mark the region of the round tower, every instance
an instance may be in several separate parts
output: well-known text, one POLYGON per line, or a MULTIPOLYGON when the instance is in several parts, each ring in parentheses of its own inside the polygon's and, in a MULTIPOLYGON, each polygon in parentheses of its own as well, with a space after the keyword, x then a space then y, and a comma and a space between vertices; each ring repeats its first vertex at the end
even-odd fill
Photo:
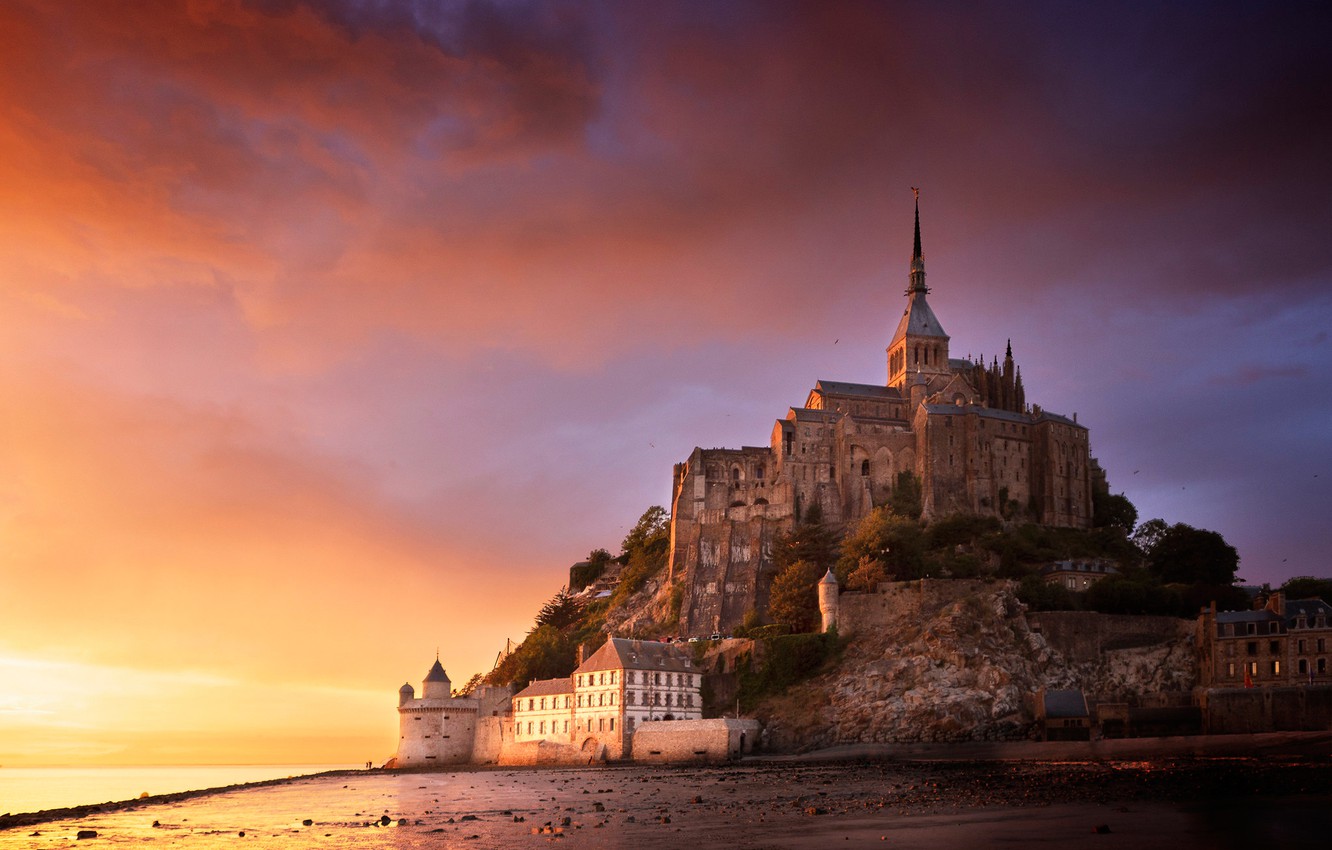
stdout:
POLYGON ((399 707, 403 706, 414 699, 415 693, 413 686, 408 683, 404 683, 399 690, 399 707))
POLYGON ((818 603, 822 621, 822 627, 821 631, 826 633, 837 626, 839 600, 838 597, 839 589, 837 580, 831 568, 818 583, 818 603))
POLYGON ((427 699, 451 699, 451 683, 437 656, 436 660, 423 681, 422 698, 427 699))

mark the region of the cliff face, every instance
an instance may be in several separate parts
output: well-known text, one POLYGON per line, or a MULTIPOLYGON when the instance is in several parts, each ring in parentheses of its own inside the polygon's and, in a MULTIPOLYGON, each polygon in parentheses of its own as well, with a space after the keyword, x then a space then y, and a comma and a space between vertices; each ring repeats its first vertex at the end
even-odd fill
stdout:
MULTIPOLYGON (((1195 680, 1190 623, 1158 623, 1146 631, 1153 636, 1119 648, 1107 640, 1092 654, 1058 636, 1051 641, 1032 627, 1010 584, 956 581, 888 585, 882 593, 841 595, 840 629, 848 642, 841 662, 834 671, 804 683, 760 706, 757 713, 767 728, 767 745, 778 750, 799 750, 849 743, 1023 739, 1033 732, 1033 696, 1042 688, 1077 688, 1092 698, 1136 700, 1146 694, 1190 689, 1195 680)), ((1076 623, 1064 623, 1063 634, 1078 634, 1076 623)))

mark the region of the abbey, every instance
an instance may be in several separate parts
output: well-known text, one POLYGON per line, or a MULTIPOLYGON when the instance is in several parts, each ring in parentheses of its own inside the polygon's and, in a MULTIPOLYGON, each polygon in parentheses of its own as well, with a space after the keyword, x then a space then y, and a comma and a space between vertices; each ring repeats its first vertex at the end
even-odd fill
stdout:
POLYGON ((724 631, 740 623, 749 610, 765 611, 773 571, 772 543, 817 504, 826 523, 847 527, 890 499, 895 488, 914 475, 922 492, 923 519, 963 513, 1083 529, 1091 525, 1092 488, 1100 472, 1089 452, 1088 430, 1074 420, 1028 405, 1010 345, 1001 364, 950 357, 950 339, 928 303, 918 199, 906 307, 887 348, 887 377, 883 385, 818 380, 803 403, 775 422, 768 446, 733 449, 695 449, 687 460, 674 467, 669 576, 684 581, 680 628, 685 635, 724 631))

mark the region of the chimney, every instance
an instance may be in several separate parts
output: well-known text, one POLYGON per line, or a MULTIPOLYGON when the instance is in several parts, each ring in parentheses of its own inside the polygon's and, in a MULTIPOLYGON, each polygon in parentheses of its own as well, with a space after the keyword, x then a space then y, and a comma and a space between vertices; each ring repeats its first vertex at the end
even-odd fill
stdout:
POLYGON ((581 666, 584 663, 586 654, 586 644, 582 644, 580 643, 577 648, 576 657, 576 662, 577 666, 581 666))
POLYGON ((1280 591, 1273 591, 1269 597, 1266 607, 1267 610, 1279 616, 1284 617, 1285 612, 1284 597, 1284 592, 1280 591))

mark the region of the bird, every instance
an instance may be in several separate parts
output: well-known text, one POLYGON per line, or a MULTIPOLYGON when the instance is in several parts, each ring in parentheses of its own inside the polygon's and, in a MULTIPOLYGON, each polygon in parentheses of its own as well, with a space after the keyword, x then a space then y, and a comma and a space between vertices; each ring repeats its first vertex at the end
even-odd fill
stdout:
POLYGON ((1135 475, 1139 474, 1140 470, 1136 470, 1132 473, 1135 475))
POLYGON ((840 340, 840 338, 836 339, 835 338, 834 345, 837 345, 840 340))

